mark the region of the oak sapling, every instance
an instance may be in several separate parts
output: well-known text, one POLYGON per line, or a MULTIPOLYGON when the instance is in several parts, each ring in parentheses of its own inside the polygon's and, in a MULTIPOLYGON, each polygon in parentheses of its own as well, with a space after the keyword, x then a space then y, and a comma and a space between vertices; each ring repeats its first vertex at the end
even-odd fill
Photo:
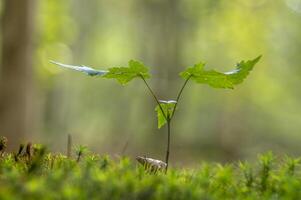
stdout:
POLYGON ((243 61, 239 62, 234 70, 225 73, 212 70, 205 70, 205 64, 201 62, 193 66, 188 68, 179 74, 184 80, 182 87, 181 87, 175 100, 160 100, 148 83, 147 80, 151 77, 148 69, 143 63, 134 60, 130 60, 127 67, 117 67, 109 68, 106 70, 98 70, 85 66, 79 66, 63 64, 58 62, 52 61, 51 62, 62 67, 82 72, 90 76, 98 76, 102 78, 113 79, 117 80, 120 84, 125 85, 133 79, 137 78, 141 79, 155 101, 157 105, 155 109, 157 113, 158 124, 158 128, 160 128, 167 124, 167 145, 165 158, 166 166, 165 170, 167 171, 169 162, 170 149, 171 133, 171 123, 174 117, 180 99, 187 84, 190 80, 196 83, 202 84, 206 84, 214 88, 234 89, 235 85, 242 83, 257 62, 260 60, 261 56, 259 56, 253 60, 243 61))

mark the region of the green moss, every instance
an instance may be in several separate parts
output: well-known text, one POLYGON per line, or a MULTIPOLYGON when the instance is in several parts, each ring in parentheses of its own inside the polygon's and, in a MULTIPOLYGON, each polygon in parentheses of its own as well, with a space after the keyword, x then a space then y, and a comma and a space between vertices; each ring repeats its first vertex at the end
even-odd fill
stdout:
POLYGON ((118 160, 112 160, 107 156, 102 156, 89 153, 83 156, 81 160, 77 163, 76 158, 68 158, 63 155, 56 155, 49 153, 44 153, 44 148, 39 148, 43 150, 35 152, 30 160, 24 154, 15 159, 15 155, 5 153, 0 159, 0 199, 108 199, 112 200, 117 199, 141 199, 145 200, 150 199, 251 199, 301 199, 301 186, 299 160, 287 157, 282 159, 274 156, 270 153, 259 156, 257 163, 240 162, 223 165, 219 164, 211 164, 205 163, 193 169, 171 169, 167 174, 160 172, 153 174, 145 172, 142 166, 128 158, 122 158, 118 160))

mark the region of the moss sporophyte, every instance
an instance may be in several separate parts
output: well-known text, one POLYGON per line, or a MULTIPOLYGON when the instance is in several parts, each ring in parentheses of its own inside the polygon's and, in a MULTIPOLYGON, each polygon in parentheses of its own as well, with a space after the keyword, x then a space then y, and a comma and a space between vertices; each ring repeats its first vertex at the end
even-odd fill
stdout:
MULTIPOLYGON (((184 81, 182 87, 181 87, 175 100, 159 100, 157 96, 150 86, 147 81, 151 76, 149 72, 149 68, 139 61, 134 60, 130 60, 127 67, 113 67, 106 70, 98 70, 85 66, 69 65, 53 61, 51 61, 52 63, 65 68, 82 72, 90 76, 97 76, 104 79, 116 79, 121 85, 125 85, 135 78, 141 79, 155 101, 157 105, 155 109, 157 113, 158 127, 159 129, 167 124, 167 138, 165 160, 165 164, 164 166, 166 173, 169 165, 170 145, 171 139, 171 123, 175 115, 179 101, 186 86, 189 81, 199 84, 206 84, 214 88, 234 89, 235 86, 243 82, 258 61, 260 60, 261 56, 256 58, 251 60, 239 62, 234 70, 227 72, 219 72, 215 70, 206 70, 203 62, 198 63, 182 71, 179 75, 184 81)), ((146 163, 150 166, 155 166, 155 159, 146 158, 142 159, 142 157, 137 161, 146 163)), ((163 165, 161 165, 160 170, 163 165)))

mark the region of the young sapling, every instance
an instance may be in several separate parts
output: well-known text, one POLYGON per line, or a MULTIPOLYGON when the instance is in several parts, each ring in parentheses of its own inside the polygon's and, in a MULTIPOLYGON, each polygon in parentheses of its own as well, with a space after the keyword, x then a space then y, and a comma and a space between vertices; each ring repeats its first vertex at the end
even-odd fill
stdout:
POLYGON ((120 84, 125 85, 133 79, 136 78, 140 78, 146 86, 151 95, 154 99, 157 105, 155 109, 157 113, 158 124, 158 128, 160 128, 167 124, 167 144, 165 158, 166 166, 165 170, 168 171, 170 150, 171 134, 171 123, 175 115, 179 101, 187 84, 190 80, 196 83, 202 84, 206 84, 214 88, 234 89, 235 85, 242 83, 257 62, 260 60, 261 56, 259 56, 253 60, 243 61, 239 62, 234 70, 225 73, 212 70, 205 70, 205 64, 201 62, 187 69, 179 74, 184 80, 182 87, 181 87, 175 100, 160 100, 146 80, 150 78, 149 70, 143 63, 134 60, 130 60, 127 67, 117 67, 109 68, 106 70, 98 70, 85 66, 79 66, 63 64, 58 62, 52 61, 51 62, 62 67, 82 72, 90 76, 98 76, 102 78, 112 79, 116 79, 120 84))

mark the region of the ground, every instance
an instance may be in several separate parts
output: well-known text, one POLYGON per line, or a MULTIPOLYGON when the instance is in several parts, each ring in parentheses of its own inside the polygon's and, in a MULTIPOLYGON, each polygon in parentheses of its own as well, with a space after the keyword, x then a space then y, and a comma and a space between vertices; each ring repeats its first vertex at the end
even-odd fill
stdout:
POLYGON ((146 170, 137 162, 126 157, 113 160, 109 157, 86 152, 76 153, 71 159, 64 155, 50 153, 42 146, 35 146, 31 149, 23 146, 19 152, 14 154, 1 152, 0 165, 0 199, 118 199, 186 199, 291 199, 301 199, 301 186, 299 160, 287 157, 278 158, 271 153, 260 155, 256 163, 239 162, 222 165, 217 163, 203 163, 195 168, 186 168, 176 169, 171 167, 166 174, 164 170, 153 173, 146 170))

